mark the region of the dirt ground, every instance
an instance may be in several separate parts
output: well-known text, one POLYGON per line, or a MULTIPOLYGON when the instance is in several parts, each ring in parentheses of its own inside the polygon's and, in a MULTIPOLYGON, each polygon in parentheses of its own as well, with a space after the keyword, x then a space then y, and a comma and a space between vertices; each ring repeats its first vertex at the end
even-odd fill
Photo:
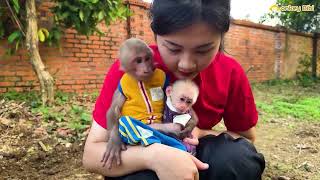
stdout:
MULTIPOLYGON (((0 179, 103 179, 98 175, 92 174, 84 170, 81 164, 81 160, 84 143, 84 138, 73 142, 69 142, 54 133, 49 135, 45 132, 41 132, 41 122, 36 120, 20 119, 15 118, 11 119, 0 118, 0 179)), ((266 168, 263 179, 302 180, 309 179, 316 180, 320 180, 320 124, 305 122, 299 122, 295 120, 285 119, 272 119, 267 122, 260 122, 257 128, 258 138, 256 144, 257 149, 264 154, 266 161, 266 168)))

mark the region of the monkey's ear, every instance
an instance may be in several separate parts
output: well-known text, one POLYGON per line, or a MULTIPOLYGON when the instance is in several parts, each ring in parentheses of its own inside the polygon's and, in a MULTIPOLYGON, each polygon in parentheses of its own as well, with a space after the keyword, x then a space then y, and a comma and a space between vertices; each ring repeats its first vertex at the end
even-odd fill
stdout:
POLYGON ((166 89, 166 96, 170 96, 172 92, 172 86, 168 86, 166 89))

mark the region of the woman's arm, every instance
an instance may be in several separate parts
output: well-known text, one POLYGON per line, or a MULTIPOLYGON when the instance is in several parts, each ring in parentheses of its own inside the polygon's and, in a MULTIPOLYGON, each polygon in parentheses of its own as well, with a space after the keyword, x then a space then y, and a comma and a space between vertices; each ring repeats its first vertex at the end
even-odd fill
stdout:
POLYGON ((250 140, 253 144, 256 138, 256 130, 254 126, 246 131, 235 132, 229 131, 225 131, 207 130, 200 129, 197 127, 193 130, 192 135, 198 138, 199 138, 203 137, 207 135, 214 135, 216 136, 224 132, 224 133, 228 133, 230 135, 234 138, 244 137, 245 138, 249 140, 250 140))
POLYGON ((150 169, 156 172, 160 179, 182 179, 186 177, 192 177, 191 180, 198 176, 197 166, 200 169, 207 169, 208 165, 201 162, 187 153, 177 149, 160 144, 154 144, 147 147, 135 146, 131 146, 125 151, 121 151, 121 156, 122 162, 120 166, 115 166, 111 169, 104 167, 102 167, 101 158, 105 150, 107 137, 107 130, 106 130, 93 121, 93 123, 85 145, 83 157, 83 166, 89 171, 97 173, 106 176, 120 176, 141 170, 150 169))

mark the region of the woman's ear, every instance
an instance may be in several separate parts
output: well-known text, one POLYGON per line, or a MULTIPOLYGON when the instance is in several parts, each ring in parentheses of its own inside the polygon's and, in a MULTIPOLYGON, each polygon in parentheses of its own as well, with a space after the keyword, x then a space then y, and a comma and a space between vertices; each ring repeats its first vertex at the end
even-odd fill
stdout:
POLYGON ((171 95, 172 91, 172 86, 168 86, 166 89, 166 95, 167 97, 171 95))
POLYGON ((125 69, 121 63, 120 64, 119 70, 124 71, 125 73, 125 69))

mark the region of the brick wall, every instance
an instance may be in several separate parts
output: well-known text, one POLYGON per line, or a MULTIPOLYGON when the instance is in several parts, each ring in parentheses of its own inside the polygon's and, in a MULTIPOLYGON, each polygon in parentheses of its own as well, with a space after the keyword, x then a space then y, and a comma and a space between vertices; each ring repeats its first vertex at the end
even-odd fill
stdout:
MULTIPOLYGON (((97 91, 101 88, 106 72, 117 56, 117 51, 121 42, 127 38, 132 36, 141 38, 150 43, 154 43, 154 39, 153 34, 149 26, 148 11, 149 5, 137 0, 129 0, 130 9, 135 13, 128 20, 117 22, 108 27, 101 25, 101 29, 107 34, 104 37, 94 36, 89 37, 77 35, 75 30, 67 30, 61 44, 62 48, 51 48, 40 45, 40 54, 48 70, 53 76, 56 82, 56 89, 68 92, 88 92, 97 91)), ((280 29, 244 21, 234 20, 225 38, 225 48, 227 52, 238 60, 245 70, 249 70, 248 76, 251 81, 262 81, 278 77, 283 78, 290 78, 294 77, 297 67, 299 58, 303 53, 312 54, 312 35, 295 33, 287 33, 280 29)), ((15 55, 8 58, 1 57, 0 62, 0 93, 12 90, 21 91, 27 91, 33 89, 39 89, 37 79, 28 60, 26 50, 22 49, 15 55)), ((45 14, 48 10, 50 3, 44 3, 39 10, 44 13, 46 17, 51 14, 45 14)), ((0 41, 0 55, 4 54, 7 47, 6 41, 0 41)), ((320 52, 320 45, 318 45, 318 52, 320 52)), ((318 73, 320 71, 320 65, 318 65, 318 73)), ((320 59, 318 57, 318 64, 320 64, 320 59)), ((47 19, 41 18, 42 22, 47 19)))

